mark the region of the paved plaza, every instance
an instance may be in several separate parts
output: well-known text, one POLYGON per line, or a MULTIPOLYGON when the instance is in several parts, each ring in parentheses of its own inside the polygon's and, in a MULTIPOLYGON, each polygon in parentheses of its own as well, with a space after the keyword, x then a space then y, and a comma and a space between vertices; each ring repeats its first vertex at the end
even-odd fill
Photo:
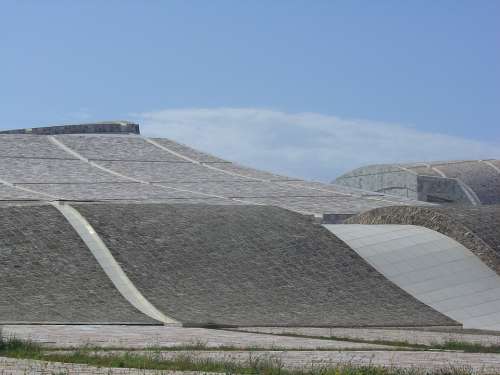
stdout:
POLYGON ((29 339, 42 344, 46 347, 63 348, 69 348, 85 346, 96 346, 106 348, 142 349, 151 347, 202 346, 209 348, 227 347, 273 349, 301 349, 305 350, 326 349, 383 349, 387 346, 341 341, 280 336, 211 329, 156 326, 66 325, 12 325, 3 327, 3 336, 14 336, 21 339, 29 339))

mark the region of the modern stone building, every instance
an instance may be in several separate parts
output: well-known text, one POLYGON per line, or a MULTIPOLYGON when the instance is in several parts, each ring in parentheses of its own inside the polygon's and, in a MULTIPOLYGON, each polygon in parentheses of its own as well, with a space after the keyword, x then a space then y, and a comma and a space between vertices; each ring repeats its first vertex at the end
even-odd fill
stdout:
POLYGON ((374 165, 358 168, 337 178, 334 183, 343 186, 373 191, 420 200, 420 201, 453 204, 463 204, 476 206, 494 204, 500 204, 500 160, 488 159, 490 160, 470 160, 425 163, 403 164, 374 165))
POLYGON ((462 326, 477 328, 500 329, 500 318, 496 313, 500 282, 496 260, 497 248, 477 247, 489 232, 478 232, 469 243, 453 233, 416 223, 412 225, 361 225, 364 215, 381 210, 440 210, 439 206, 406 198, 341 186, 304 181, 244 167, 166 139, 141 137, 138 125, 125 122, 100 123, 10 131, 0 136, 0 323, 42 323, 168 324, 192 326, 462 326), (451 298, 463 298, 459 287, 470 282, 483 292, 479 312, 469 313, 473 300, 454 310, 445 301, 451 298), (461 267, 473 275, 468 279, 453 277, 441 281, 439 293, 433 295, 432 280, 446 272, 455 271, 461 267), (333 224, 349 217, 352 224, 333 224), (415 273, 408 280, 403 277, 410 269, 415 273))

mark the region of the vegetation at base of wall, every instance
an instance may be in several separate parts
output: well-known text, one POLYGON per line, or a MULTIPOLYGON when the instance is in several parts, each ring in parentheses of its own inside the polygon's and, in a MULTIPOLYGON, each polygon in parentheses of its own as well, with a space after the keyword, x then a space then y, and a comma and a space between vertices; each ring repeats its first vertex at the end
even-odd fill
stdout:
POLYGON ((433 343, 429 345, 412 343, 405 341, 375 340, 371 340, 347 337, 335 336, 320 336, 304 335, 292 333, 275 333, 247 331, 233 330, 236 332, 246 332, 258 334, 281 336, 302 338, 339 341, 358 343, 373 344, 388 346, 392 346, 396 348, 415 350, 444 350, 461 351, 469 353, 500 353, 500 345, 485 345, 477 343, 471 343, 463 341, 455 341, 451 340, 443 343, 433 343))
POLYGON ((152 350, 142 353, 133 352, 101 354, 94 353, 86 348, 69 352, 45 352, 41 345, 28 340, 20 340, 12 337, 4 338, 0 333, 0 356, 5 356, 22 359, 30 359, 57 362, 89 365, 98 367, 117 368, 129 368, 171 371, 186 371, 213 372, 217 373, 251 375, 255 374, 262 375, 423 375, 469 375, 473 373, 470 369, 452 367, 431 371, 415 369, 408 369, 388 368, 370 365, 366 366, 355 366, 349 362, 327 366, 318 366, 300 369, 287 369, 277 358, 258 358, 250 352, 246 361, 240 362, 228 360, 221 360, 200 358, 192 353, 182 353, 170 359, 163 359, 159 350, 152 350))

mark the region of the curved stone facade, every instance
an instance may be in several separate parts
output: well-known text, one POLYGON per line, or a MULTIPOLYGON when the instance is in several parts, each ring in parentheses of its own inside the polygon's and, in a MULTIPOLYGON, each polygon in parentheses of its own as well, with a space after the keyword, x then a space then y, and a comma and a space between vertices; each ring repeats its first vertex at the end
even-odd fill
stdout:
MULTIPOLYGON (((195 326, 215 325, 226 326, 435 326, 460 324, 398 287, 344 242, 317 222, 333 222, 374 209, 401 210, 426 219, 438 216, 436 223, 449 223, 443 233, 461 242, 498 272, 498 238, 494 231, 500 221, 496 212, 477 211, 474 231, 466 220, 472 215, 470 210, 460 223, 454 218, 461 216, 416 200, 349 187, 299 180, 234 164, 169 140, 143 137, 134 132, 114 132, 114 128, 123 124, 111 123, 109 128, 97 128, 83 124, 74 128, 48 128, 0 135, 0 322, 181 324, 195 326)), ((449 178, 466 199, 479 197, 461 178, 449 178)), ((444 172, 429 167, 436 175, 423 176, 439 186, 444 172)))
POLYGON ((397 195, 429 202, 481 205, 500 204, 500 161, 492 159, 488 160, 456 161, 407 164, 376 165, 359 168, 337 178, 334 183, 346 186, 397 195))
POLYGON ((115 288, 83 242, 61 214, 53 206, 43 205, 24 205, 22 206, 0 206, 0 322, 5 323, 43 322, 50 323, 112 323, 157 324, 157 322, 136 310, 115 288))
POLYGON ((320 218, 336 215, 348 216, 373 208, 390 205, 420 204, 417 201, 344 187, 299 180, 241 166, 190 148, 167 139, 150 139, 131 132, 124 134, 116 134, 112 131, 91 133, 93 128, 82 125, 68 131, 49 128, 32 133, 0 134, 0 182, 6 191, 0 190, 0 201, 36 199, 41 200, 96 201, 161 201, 165 203, 185 203, 274 205, 320 218), (76 134, 81 127, 84 134, 76 134))
POLYGON ((334 235, 304 216, 275 207, 143 204, 80 204, 74 206, 88 221, 100 236, 124 271, 145 297, 165 314, 189 326, 211 325, 238 326, 266 325, 275 326, 412 326, 457 324, 410 296, 390 282, 334 235))

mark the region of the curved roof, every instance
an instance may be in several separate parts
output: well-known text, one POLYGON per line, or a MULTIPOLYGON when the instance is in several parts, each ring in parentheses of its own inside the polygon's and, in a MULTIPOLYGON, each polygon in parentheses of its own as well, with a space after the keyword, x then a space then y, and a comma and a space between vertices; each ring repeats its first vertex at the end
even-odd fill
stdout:
MULTIPOLYGON (((57 127, 32 132, 14 131, 19 134, 0 134, 0 200, 33 200, 46 201, 59 200, 82 201, 161 201, 167 203, 190 203, 275 205, 295 211, 320 217, 324 214, 352 214, 373 208, 390 205, 419 204, 413 200, 333 185, 305 181, 241 166, 193 149, 168 139, 144 137, 134 133, 116 134, 115 129, 120 123, 95 124, 57 127)), ((133 124, 123 123, 126 127, 133 124)))
POLYGON ((424 200, 430 200, 466 203, 477 205, 500 204, 500 160, 489 159, 487 160, 469 160, 404 164, 374 165, 356 169, 337 178, 334 183, 400 195, 410 196, 424 200))
POLYGON ((0 322, 36 322, 153 323, 154 309, 170 319, 189 326, 221 325, 226 326, 270 325, 321 326, 407 326, 458 325, 454 321, 419 301, 389 281, 333 234, 307 217, 280 208, 259 206, 173 205, 158 203, 72 203, 71 207, 77 210, 85 221, 82 229, 53 207, 44 204, 0 207, 0 229, 4 246, 0 254, 2 277, 0 283, 0 322), (123 288, 116 272, 123 272, 134 288, 123 288), (111 260, 117 263, 114 271, 105 259, 104 247, 109 249, 111 260), (90 234, 102 242, 102 247, 91 249, 90 234), (143 302, 134 308, 134 298, 143 302), (153 309, 143 308, 148 302, 153 309))

